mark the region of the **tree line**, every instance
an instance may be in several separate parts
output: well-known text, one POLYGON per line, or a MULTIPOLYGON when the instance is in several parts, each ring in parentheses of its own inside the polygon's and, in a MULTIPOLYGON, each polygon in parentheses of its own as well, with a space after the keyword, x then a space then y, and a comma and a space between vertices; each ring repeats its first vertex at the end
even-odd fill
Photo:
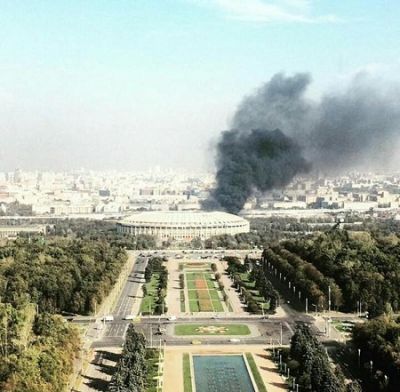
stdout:
POLYGON ((298 324, 292 337, 289 352, 283 352, 283 359, 289 369, 294 383, 299 385, 299 391, 320 392, 354 392, 361 391, 360 387, 357 382, 353 382, 346 384, 344 376, 340 368, 332 363, 329 358, 325 349, 312 334, 309 328, 306 324, 298 324))
POLYGON ((256 290, 264 299, 269 305, 269 311, 274 312, 278 303, 279 295, 270 282, 265 273, 260 266, 246 258, 243 264, 238 257, 231 256, 227 256, 223 258, 228 263, 227 272, 233 281, 234 285, 240 292, 241 297, 244 301, 246 303, 247 309, 250 313, 261 313, 261 307, 254 297, 253 292, 256 290), (254 287, 250 287, 241 279, 241 274, 246 274, 249 281, 254 283, 254 287))
POLYGON ((55 220, 47 222, 54 223, 48 226, 48 234, 55 236, 76 237, 76 238, 96 241, 100 240, 107 241, 112 246, 117 246, 132 250, 156 249, 156 241, 153 236, 141 234, 136 236, 129 234, 117 232, 115 221, 104 221, 80 219, 64 219, 66 220, 55 219, 55 220))
POLYGON ((156 375, 158 365, 156 356, 159 351, 152 349, 146 349, 146 341, 144 335, 136 331, 132 323, 128 328, 120 360, 109 384, 108 392, 140 392, 156 390, 155 381, 154 379, 156 375))
MULTIPOLYGON (((165 300, 167 292, 168 277, 168 273, 167 268, 163 265, 163 261, 161 257, 151 257, 145 269, 145 274, 144 274, 146 282, 150 282, 151 279, 154 274, 157 274, 158 276, 157 297, 156 304, 154 311, 155 314, 162 314, 167 312, 166 300, 165 300)), ((147 290, 145 284, 143 287, 144 295, 147 295, 147 290)))
POLYGON ((84 314, 88 314, 95 310, 96 303, 100 304, 105 296, 109 293, 117 279, 121 270, 127 259, 126 251, 118 246, 111 246, 108 242, 101 240, 72 239, 58 237, 48 240, 38 239, 34 240, 24 239, 19 239, 0 249, 0 295, 2 302, 12 304, 15 308, 22 304, 31 302, 38 305, 40 312, 59 313, 64 312, 84 314))
POLYGON ((355 312, 361 302, 361 311, 368 311, 372 317, 382 314, 386 311, 392 309, 396 311, 400 309, 400 254, 399 237, 393 234, 389 235, 375 234, 371 232, 350 232, 346 230, 336 230, 309 237, 305 237, 283 241, 278 245, 267 248, 264 252, 264 259, 280 272, 315 303, 320 307, 327 307, 329 286, 331 290, 332 306, 342 311, 355 312))

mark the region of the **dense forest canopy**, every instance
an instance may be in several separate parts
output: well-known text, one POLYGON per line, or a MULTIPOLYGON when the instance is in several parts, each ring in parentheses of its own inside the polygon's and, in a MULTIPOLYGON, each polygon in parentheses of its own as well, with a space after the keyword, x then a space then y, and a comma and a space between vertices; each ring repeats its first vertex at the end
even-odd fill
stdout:
POLYGON ((344 311, 355 312, 357 308, 357 303, 361 301, 363 311, 368 311, 371 317, 381 314, 390 308, 396 311, 400 309, 400 246, 399 238, 396 234, 385 235, 380 232, 352 232, 345 230, 332 230, 321 234, 283 241, 266 249, 264 253, 266 260, 272 263, 277 269, 294 282, 297 287, 301 288, 311 297, 313 301, 326 309, 328 289, 330 285, 332 296, 333 306, 344 311))
POLYGON ((54 313, 65 312, 87 314, 94 310, 95 303, 99 304, 112 288, 127 258, 126 251, 118 246, 112 246, 104 240, 97 240, 58 238, 46 240, 38 238, 34 240, 20 239, 0 248, 0 294, 2 301, 16 306, 28 302, 32 302, 38 304, 40 311, 54 313))
POLYGON ((365 390, 369 392, 384 391, 394 392, 399 390, 400 370, 400 318, 396 318, 389 315, 386 315, 363 324, 357 324, 353 330, 353 344, 355 348, 359 353, 359 362, 361 374, 363 378, 365 390))
POLYGON ((64 391, 68 383, 73 367, 73 361, 79 349, 80 341, 78 331, 63 320, 60 316, 47 314, 36 315, 35 305, 29 304, 15 308, 8 304, 0 304, 0 390, 4 392, 60 392, 64 391))

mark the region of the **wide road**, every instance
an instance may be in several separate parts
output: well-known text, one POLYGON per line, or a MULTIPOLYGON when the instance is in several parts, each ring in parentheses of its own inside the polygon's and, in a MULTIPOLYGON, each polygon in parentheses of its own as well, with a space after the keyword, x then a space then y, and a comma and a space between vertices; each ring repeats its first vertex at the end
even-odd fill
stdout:
MULTIPOLYGON (((218 338, 214 337, 207 339, 207 336, 199 336, 194 339, 192 337, 176 336, 166 332, 166 328, 176 325, 193 323, 205 325, 232 324, 245 324, 249 326, 253 325, 260 333, 255 336, 241 337, 241 343, 252 344, 271 344, 269 343, 280 344, 282 330, 282 344, 288 344, 291 336, 291 328, 287 326, 286 319, 278 320, 269 320, 249 318, 234 318, 206 319, 202 318, 184 319, 180 319, 172 322, 164 318, 159 320, 155 318, 143 317, 139 322, 135 322, 135 328, 146 336, 146 340, 148 344, 158 345, 160 341, 168 345, 186 345, 191 344, 192 340, 199 340, 206 344, 235 344, 235 342, 230 342, 231 337, 227 336, 218 338)), ((123 337, 111 336, 106 337, 93 343, 93 348, 117 347, 122 345, 124 341, 123 337)), ((124 321, 116 321, 114 325, 118 325, 122 328, 127 326, 128 322, 124 321)))
POLYGON ((124 336, 129 322, 122 320, 128 315, 132 315, 132 309, 136 300, 141 300, 137 298, 142 282, 144 282, 144 272, 148 261, 148 257, 137 256, 137 258, 131 272, 126 281, 122 289, 116 304, 111 313, 114 317, 115 322, 105 322, 105 330, 103 335, 103 339, 110 338, 110 337, 123 338, 124 336))

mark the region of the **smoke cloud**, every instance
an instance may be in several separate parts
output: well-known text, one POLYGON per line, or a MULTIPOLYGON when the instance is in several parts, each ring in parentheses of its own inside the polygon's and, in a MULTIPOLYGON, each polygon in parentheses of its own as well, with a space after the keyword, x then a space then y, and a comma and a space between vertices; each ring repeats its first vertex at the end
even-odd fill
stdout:
POLYGON ((217 147, 217 184, 205 206, 221 207, 230 212, 236 213, 240 211, 249 196, 256 190, 264 192, 271 189, 285 187, 297 174, 306 172, 311 169, 331 174, 338 174, 342 171, 361 167, 370 169, 377 168, 383 169, 395 153, 400 132, 400 89, 395 86, 389 86, 381 82, 373 81, 364 75, 359 75, 352 80, 347 88, 339 92, 323 94, 320 100, 316 101, 307 98, 306 93, 311 81, 310 74, 300 73, 290 77, 281 74, 277 74, 252 95, 245 98, 239 106, 233 118, 231 130, 223 132, 217 147))

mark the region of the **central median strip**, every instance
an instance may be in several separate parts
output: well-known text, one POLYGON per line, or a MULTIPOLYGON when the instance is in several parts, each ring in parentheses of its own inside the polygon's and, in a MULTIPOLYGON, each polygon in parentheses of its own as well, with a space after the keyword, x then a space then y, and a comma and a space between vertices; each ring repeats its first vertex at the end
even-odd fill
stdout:
POLYGON ((196 335, 211 336, 227 336, 231 335, 242 336, 250 335, 250 330, 248 326, 243 324, 218 324, 214 325, 196 324, 183 324, 175 326, 175 336, 192 336, 196 335))

